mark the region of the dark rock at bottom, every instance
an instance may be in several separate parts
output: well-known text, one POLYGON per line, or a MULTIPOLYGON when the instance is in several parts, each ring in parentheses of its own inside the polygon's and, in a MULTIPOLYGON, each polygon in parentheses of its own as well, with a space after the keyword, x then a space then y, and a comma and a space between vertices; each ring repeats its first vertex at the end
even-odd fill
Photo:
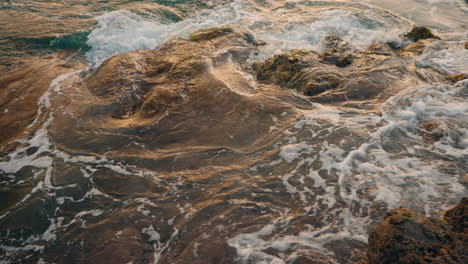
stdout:
POLYGON ((406 208, 395 209, 387 213, 385 218, 370 235, 368 257, 370 264, 393 264, 397 263, 404 264, 443 263, 468 263, 468 248, 466 243, 467 235, 468 205, 468 198, 463 198, 461 202, 454 208, 446 212, 444 218, 438 219, 430 217, 426 217, 421 214, 406 208))

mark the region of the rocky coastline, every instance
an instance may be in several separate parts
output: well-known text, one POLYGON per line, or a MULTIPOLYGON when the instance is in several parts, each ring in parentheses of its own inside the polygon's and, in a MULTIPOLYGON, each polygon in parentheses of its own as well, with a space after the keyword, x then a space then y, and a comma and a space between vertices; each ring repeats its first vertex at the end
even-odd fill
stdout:
MULTIPOLYGON (((328 36, 323 42, 324 51, 294 50, 249 65, 248 58, 256 54, 265 43, 247 32, 220 26, 195 32, 187 38, 172 38, 154 50, 139 50, 113 56, 96 69, 83 70, 84 64, 65 53, 58 53, 39 58, 0 77, 0 112, 9 114, 0 119, 0 161, 8 163, 17 149, 26 149, 20 154, 36 157, 38 149, 19 140, 25 137, 34 137, 41 128, 47 128, 56 147, 46 150, 57 155, 53 158, 57 171, 36 174, 32 168, 10 172, 16 176, 45 182, 51 173, 53 187, 38 189, 28 182, 2 187, 0 213, 7 216, 0 219, 0 233, 16 234, 16 240, 0 239, 1 244, 17 247, 24 245, 17 241, 47 232, 49 215, 59 211, 63 221, 70 223, 58 228, 51 243, 42 236, 41 243, 46 261, 62 263, 75 259, 80 263, 106 263, 110 260, 120 262, 147 263, 158 258, 163 263, 236 263, 236 250, 224 238, 238 234, 237 226, 215 232, 221 237, 204 242, 200 229, 210 232, 212 226, 202 227, 207 218, 217 224, 221 216, 231 219, 245 219, 252 228, 271 222, 259 199, 256 203, 244 204, 241 184, 234 180, 240 167, 248 167, 276 153, 266 144, 281 137, 272 127, 278 124, 277 130, 284 131, 303 110, 311 110, 318 103, 356 112, 379 112, 379 108, 387 99, 408 87, 438 82, 450 85, 463 82, 466 76, 448 76, 435 69, 416 66, 414 59, 439 38, 425 28, 416 28, 404 36, 409 43, 398 48, 393 43, 373 45, 365 50, 360 50, 335 35, 328 36), (164 219, 181 211, 172 206, 179 197, 161 195, 171 190, 150 177, 126 179, 126 172, 117 173, 109 167, 84 168, 60 162, 56 148, 80 155, 103 156, 133 166, 168 174, 159 181, 181 180, 185 176, 180 172, 189 171, 194 175, 173 191, 191 198, 189 203, 198 204, 194 219, 178 218, 178 224, 186 231, 172 250, 165 250, 160 240, 170 244, 179 235, 170 231, 169 225, 175 218, 164 219), (86 183, 90 176, 98 189, 110 197, 109 201, 94 201, 82 206, 112 211, 110 215, 87 222, 87 231, 72 219, 80 213, 73 207, 63 207, 53 197, 69 186, 86 183), (164 220, 159 222, 149 217, 141 221, 133 221, 143 208, 118 200, 143 195, 152 199, 147 205, 149 211, 164 220), (67 92, 56 91, 53 100, 45 98, 52 81, 64 73, 72 77, 63 81, 67 92), (193 190, 196 185, 217 189, 205 193, 193 190), (30 192, 35 196, 32 202, 17 206, 30 192), (65 247, 67 243, 81 244, 86 250, 65 247), (124 226, 118 239, 109 231, 124 226), (227 181, 216 188, 209 186, 218 182, 220 175, 227 181), (160 232, 152 237, 147 226, 153 226, 160 232), (39 223, 30 227, 25 219, 33 218, 39 223), (195 247, 201 259, 191 262, 195 247), (51 123, 52 108, 67 110, 55 112, 51 123), (138 230, 146 230, 149 235, 140 235, 138 230), (226 203, 227 199, 236 199, 236 203, 226 203), (146 147, 140 149, 135 142, 146 147)), ((403 208, 391 210, 380 224, 370 233, 368 247, 355 241, 356 247, 338 243, 329 245, 329 249, 344 256, 338 263, 367 263, 371 264, 400 263, 468 263, 466 245, 468 199, 464 198, 457 206, 446 212, 442 219, 430 218, 412 210, 403 208)), ((419 126, 416 130, 431 145, 444 136, 437 119, 419 126)), ((290 259, 289 263, 337 263, 327 255, 306 254, 290 259)), ((78 201, 87 191, 76 189, 69 199, 78 201)), ((25 259, 25 253, 16 255, 16 260, 23 259, 27 263, 37 262, 37 258, 25 259)), ((279 256, 282 252, 268 248, 264 250, 279 256)), ((296 225, 308 224, 314 220, 304 219, 296 225)), ((382 215, 377 207, 370 215, 382 215)))

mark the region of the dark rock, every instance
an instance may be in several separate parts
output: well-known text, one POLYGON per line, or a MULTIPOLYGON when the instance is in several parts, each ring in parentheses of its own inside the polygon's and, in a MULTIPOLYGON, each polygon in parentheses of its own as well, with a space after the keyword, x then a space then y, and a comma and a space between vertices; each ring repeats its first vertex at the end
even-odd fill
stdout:
POLYGON ((329 35, 322 41, 322 45, 325 50, 334 49, 338 51, 339 52, 351 52, 356 50, 351 44, 345 41, 339 37, 335 35, 329 35))
POLYGON ((343 77, 339 74, 334 72, 321 70, 319 69, 306 74, 308 75, 303 79, 302 83, 300 82, 296 83, 296 85, 305 95, 312 96, 322 93, 329 90, 337 88, 341 84, 343 77))
POLYGON ((29 156, 30 156, 36 153, 38 149, 38 147, 34 146, 36 147, 30 147, 26 150, 26 154, 29 156))
POLYGON ((309 96, 317 95, 329 90, 339 87, 343 80, 343 76, 333 69, 326 69, 324 64, 319 61, 319 55, 313 51, 299 50, 292 50, 291 52, 276 55, 263 62, 254 64, 253 68, 256 73, 258 80, 264 83, 280 85, 285 88, 294 89, 298 90, 309 96))
POLYGON ((321 54, 306 50, 293 50, 289 52, 276 55, 263 62, 253 64, 253 71, 259 82, 272 85, 277 85, 284 88, 297 90, 310 97, 309 99, 319 103, 338 104, 343 106, 364 109, 372 109, 374 103, 378 101, 382 102, 391 95, 407 87, 408 83, 417 82, 420 75, 413 75, 410 60, 414 54, 399 54, 386 45, 373 45, 366 50, 358 50, 354 47, 337 36, 332 35, 325 38, 321 46, 326 50, 321 54), (377 68, 381 70, 372 70, 377 68))
MULTIPOLYGON (((404 208, 400 208, 391 211, 387 214, 384 220, 371 234, 369 238, 369 248, 368 255, 369 263, 374 264, 398 263, 402 264, 437 263, 466 263, 468 250, 462 234, 454 232, 449 225, 442 221, 434 218, 429 218, 409 209, 404 208)), ((451 225, 454 224, 456 230, 461 230, 461 223, 465 229, 466 225, 459 219, 467 219, 461 215, 465 215, 466 199, 463 199, 463 204, 451 210, 448 217, 451 225)))
POLYGON ((351 45, 343 40, 339 36, 331 35, 326 37, 322 43, 325 51, 322 55, 321 53, 321 58, 323 62, 328 63, 335 65, 339 67, 345 67, 349 65, 353 62, 354 58, 353 52, 355 52, 355 48, 351 45))
POLYGON ((358 100, 369 99, 376 96, 380 93, 385 89, 385 85, 378 82, 378 80, 375 80, 364 77, 358 77, 360 78, 355 78, 351 80, 345 85, 344 90, 346 93, 348 99, 356 99, 358 100))
POLYGON ((322 60, 327 63, 329 63, 335 65, 339 67, 345 67, 349 65, 353 62, 354 58, 355 57, 351 54, 345 53, 341 53, 334 49, 332 49, 325 51, 321 56, 322 60))
POLYGON ((293 50, 289 52, 276 55, 263 62, 255 63, 253 66, 254 71, 256 72, 256 76, 259 81, 270 84, 276 84, 284 86, 289 82, 302 70, 317 64, 318 58, 318 54, 312 51, 304 50, 293 50))
POLYGON ((365 261, 366 259, 365 251, 366 247, 367 247, 365 243, 355 240, 345 239, 343 240, 338 240, 332 241, 326 244, 325 247, 333 252, 337 258, 340 263, 356 263, 360 261, 365 261))
POLYGON ((434 35, 430 29, 425 27, 414 27, 410 32, 405 34, 403 37, 415 42, 422 39, 430 39, 428 38, 440 39, 439 37, 434 35))
POLYGON ((468 234, 468 198, 463 198, 461 202, 453 208, 447 211, 445 214, 443 219, 448 223, 454 232, 468 234))

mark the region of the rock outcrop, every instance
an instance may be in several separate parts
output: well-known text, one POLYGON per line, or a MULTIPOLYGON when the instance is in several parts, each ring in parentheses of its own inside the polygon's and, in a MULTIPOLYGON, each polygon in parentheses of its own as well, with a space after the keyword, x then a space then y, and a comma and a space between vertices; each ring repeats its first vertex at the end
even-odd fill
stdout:
MULTIPOLYGON (((278 104, 273 97, 290 96, 287 91, 279 92, 265 89, 259 90, 242 69, 246 59, 260 45, 248 32, 238 32, 228 28, 213 28, 195 32, 188 39, 174 38, 154 50, 140 50, 114 56, 103 63, 99 68, 84 78, 83 85, 88 91, 78 90, 82 97, 78 97, 68 106, 69 110, 80 117, 77 122, 66 115, 57 115, 57 121, 63 123, 51 131, 59 143, 69 147, 81 146, 81 151, 102 153, 110 150, 109 145, 114 153, 128 152, 128 147, 137 137, 140 144, 146 145, 147 153, 142 155, 155 155, 156 150, 180 148, 188 151, 191 147, 202 148, 233 148, 237 150, 250 151, 261 146, 260 135, 264 135, 274 123, 271 116, 281 120, 284 112, 295 112, 286 104, 278 104), (253 110, 256 114, 250 115, 253 110)), ((205 162, 193 161, 198 165, 205 162)))
POLYGON ((456 207, 448 211, 442 220, 430 217, 426 217, 412 210, 403 208, 393 210, 388 213, 385 218, 371 234, 369 238, 369 251, 368 256, 370 264, 391 264, 395 263, 404 264, 451 263, 467 263, 468 259, 468 247, 466 243, 468 223, 468 199, 464 198, 456 207))
MULTIPOLYGON (((97 69, 78 71, 81 65, 54 57, 0 79, 1 110, 10 113, 0 124, 12 124, 0 132, 0 144, 19 138, 23 130, 33 135, 18 143, 2 146, 2 161, 24 162, 18 171, 12 165, 0 178, 19 179, 8 187, 0 189, 0 198, 8 201, 0 207, 0 244, 20 249, 10 256, 11 261, 70 263, 76 260, 81 263, 148 263, 159 259, 161 263, 236 263, 240 253, 227 241, 241 234, 250 234, 284 216, 284 211, 301 216, 288 227, 290 233, 297 234, 312 226, 319 228, 346 204, 337 201, 332 208, 318 206, 316 213, 304 214, 304 199, 312 200, 316 194, 324 195, 319 179, 336 181, 334 173, 320 170, 320 177, 291 178, 287 180, 281 177, 297 170, 296 163, 279 157, 285 147, 309 139, 300 154, 313 160, 320 150, 314 148, 325 142, 338 145, 347 137, 343 150, 349 151, 361 145, 369 131, 339 125, 333 130, 333 120, 323 120, 302 130, 298 126, 298 116, 317 110, 317 102, 332 105, 352 113, 375 108, 399 90, 425 82, 424 76, 438 76, 427 69, 420 75, 412 59, 416 52, 412 50, 394 51, 386 45, 375 45, 361 52, 334 35, 325 39, 323 53, 305 50, 295 50, 274 56, 251 67, 249 60, 263 44, 247 32, 224 27, 198 31, 185 38, 173 38, 153 50, 138 50, 110 57, 97 69), (304 197, 291 197, 294 186, 310 188, 304 197), (310 133, 323 129, 330 131, 330 135, 314 136, 310 133), (75 73, 58 79, 52 87, 49 83, 62 73, 75 73), (36 252, 32 245, 41 245, 41 250, 36 252), (293 134, 295 138, 291 141, 284 135, 293 134), (28 107, 21 110, 22 102, 28 107), (38 111, 38 99, 42 105, 38 111)), ((292 256, 286 263, 345 263, 362 260, 365 245, 362 241, 342 239, 328 242, 324 245, 330 254, 293 246, 286 251, 262 245, 261 252, 282 259, 292 256)), ((425 124, 420 131, 431 135, 428 140, 437 140, 437 124, 425 124)), ((410 216, 434 229, 446 224, 425 222, 423 217, 410 216)), ((298 175, 307 171, 309 166, 320 166, 315 162, 301 165, 298 175)), ((447 245, 447 252, 459 252, 447 245)), ((252 262, 262 258, 253 255, 252 262)), ((459 210, 449 215, 459 216, 459 210)), ((441 236, 452 232, 447 229, 441 236)))
POLYGON ((255 63, 253 67, 253 71, 260 82, 297 90, 308 96, 311 101, 336 105, 369 109, 374 107, 391 96, 411 85, 422 83, 421 75, 412 65, 412 58, 425 49, 424 45, 416 49, 406 49, 399 51, 392 50, 389 46, 380 44, 371 46, 368 50, 358 51, 348 43, 336 36, 328 36, 322 44, 325 51, 321 54, 306 50, 293 50, 289 52, 276 55, 263 62, 255 63))
POLYGON ((426 27, 414 27, 411 31, 403 35, 403 37, 410 40, 414 42, 416 42, 422 39, 439 39, 441 38, 437 36, 432 33, 431 29, 430 29, 426 27))
POLYGON ((325 38, 322 44, 324 51, 321 55, 322 62, 327 62, 341 68, 345 67, 349 65, 353 62, 354 58, 354 53, 358 50, 337 36, 331 35, 325 38))
MULTIPOLYGON (((463 198, 461 202, 458 205, 451 209, 446 212, 443 218, 444 221, 448 223, 452 230, 453 231, 459 233, 465 234, 465 237, 468 233, 468 198, 463 198)), ((464 253, 468 254, 468 252, 464 253)))

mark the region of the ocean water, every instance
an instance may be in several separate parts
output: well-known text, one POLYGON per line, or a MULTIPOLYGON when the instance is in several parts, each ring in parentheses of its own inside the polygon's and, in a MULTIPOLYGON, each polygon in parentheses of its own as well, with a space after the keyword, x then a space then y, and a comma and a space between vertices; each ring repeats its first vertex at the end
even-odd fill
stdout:
MULTIPOLYGON (((155 49, 172 38, 188 38, 195 30, 224 26, 248 32, 266 44, 248 58, 248 63, 262 61, 273 55, 295 49, 323 51, 322 40, 330 34, 338 35, 358 49, 365 49, 373 44, 392 42, 407 45, 400 35, 416 25, 429 26, 442 40, 433 42, 429 48, 414 60, 417 67, 432 69, 444 75, 468 73, 468 50, 464 46, 468 36, 468 6, 464 0, 357 1, 285 1, 281 0, 185 1, 11 1, 0 3, 0 26, 1 70, 6 73, 29 58, 59 51, 70 51, 87 66, 81 70, 58 76, 39 100, 37 117, 30 126, 39 125, 39 129, 31 136, 15 141, 19 146, 0 159, 0 187, 7 189, 27 183, 32 185, 31 191, 24 195, 16 205, 0 214, 0 263, 15 263, 25 261, 46 264, 62 241, 86 250, 87 238, 68 236, 68 231, 79 225, 84 234, 102 219, 114 219, 114 213, 134 209, 140 217, 131 221, 151 222, 137 233, 145 237, 154 263, 163 263, 166 255, 174 254, 185 233, 198 234, 189 245, 196 260, 200 255, 200 249, 222 233, 227 244, 235 249, 237 263, 290 263, 304 252, 324 254, 335 263, 348 263, 352 249, 364 249, 370 231, 388 210, 402 206, 435 216, 467 195, 468 143, 468 79, 452 85, 437 82, 414 85, 392 96, 381 105, 379 111, 359 112, 311 102, 312 109, 300 109, 301 114, 267 147, 272 152, 253 165, 245 167, 234 158, 229 162, 232 167, 243 167, 233 176, 224 171, 206 181, 212 186, 190 183, 197 191, 189 192, 182 172, 172 172, 131 164, 127 156, 113 157, 113 146, 103 155, 68 150, 57 144, 49 130, 55 123, 55 115, 62 109, 54 109, 53 98, 58 95, 74 98, 73 85, 113 56, 131 51, 155 49), (100 188, 93 175, 102 169, 131 178, 151 179, 162 191, 158 199, 142 193, 119 197, 100 188), (253 203, 261 213, 257 219, 213 213, 219 224, 209 228, 217 232, 199 234, 191 221, 209 209, 215 211, 212 201, 230 183, 229 176, 242 188, 231 189, 216 206, 228 208, 235 205, 250 211, 253 203), (48 217, 40 220, 44 228, 31 232, 8 227, 23 210, 32 206, 43 208, 48 217), (430 145, 418 131, 421 125, 437 119, 442 138, 430 145), (59 164, 79 175, 80 180, 61 187, 53 180, 60 172, 59 164), (343 243, 351 249, 344 253, 334 247, 334 243, 343 243), (168 200, 173 211, 165 211, 168 200), (36 149, 33 154, 25 155, 32 148, 36 149), (218 191, 207 194, 212 187, 218 191)), ((126 231, 120 226, 109 225, 108 229, 115 233, 115 240, 126 231)), ((275 125, 270 128, 271 133, 283 126, 272 116, 275 125)), ((186 175, 210 174, 202 169, 186 175)))

